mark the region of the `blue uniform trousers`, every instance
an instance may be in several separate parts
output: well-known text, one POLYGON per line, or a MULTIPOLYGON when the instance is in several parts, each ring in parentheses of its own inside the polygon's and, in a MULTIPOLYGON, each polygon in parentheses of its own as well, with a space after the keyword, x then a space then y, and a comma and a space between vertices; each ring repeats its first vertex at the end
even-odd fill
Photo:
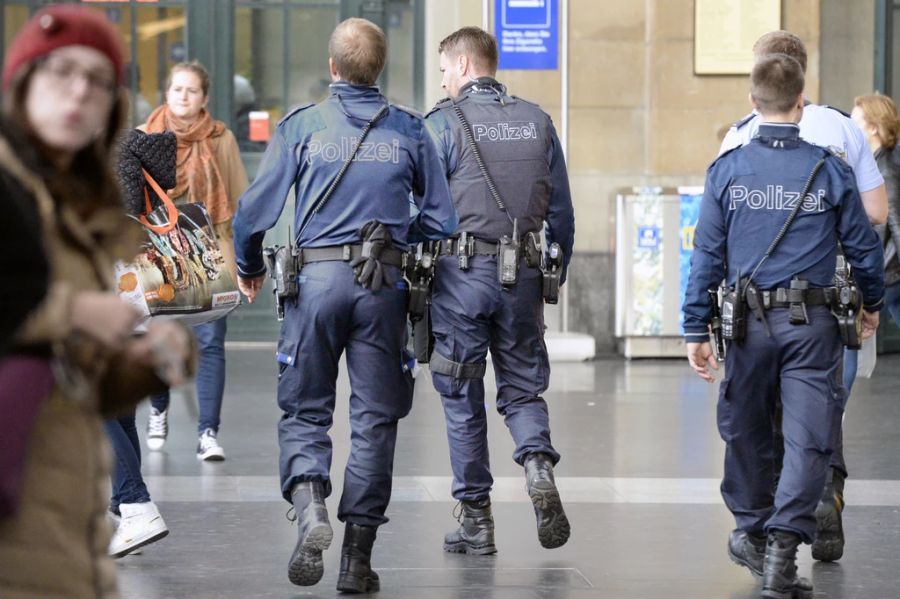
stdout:
POLYGON ((726 504, 735 517, 738 528, 756 534, 772 530, 791 531, 810 544, 816 532, 815 508, 821 496, 831 458, 833 434, 842 417, 841 346, 836 321, 825 306, 808 307, 810 325, 791 325, 787 309, 770 310, 766 313, 772 337, 766 336, 762 323, 748 314, 746 338, 742 345, 729 343, 726 365, 726 376, 721 385, 717 410, 719 432, 726 444, 724 475, 721 491, 726 504), (782 427, 784 438, 784 454, 781 475, 775 488, 776 469, 772 422, 775 398, 780 395, 783 408, 782 427))
MULTIPOLYGON (((502 415, 515 443, 514 460, 521 465, 529 453, 545 453, 556 463, 560 456, 551 446, 548 409, 541 395, 548 388, 550 368, 545 344, 541 272, 521 265, 518 284, 504 289, 497 280, 496 256, 476 256, 470 259, 469 271, 461 271, 455 258, 445 257, 438 259, 432 307, 435 353, 456 363, 483 364, 490 349, 497 383, 497 410, 502 415)), ((478 378, 458 378, 433 372, 434 387, 442 395, 453 475, 452 495, 458 500, 470 501, 488 497, 493 481, 490 471, 483 376, 478 378)))
POLYGON ((305 265, 301 272, 299 297, 287 304, 278 349, 280 368, 277 392, 279 406, 283 412, 278 428, 281 488, 285 499, 291 502, 291 490, 297 482, 322 481, 327 495, 331 493, 330 474, 332 443, 328 433, 333 421, 339 360, 345 350, 351 389, 349 404, 351 448, 345 471, 343 491, 338 511, 339 520, 367 526, 378 526, 388 521, 384 514, 390 499, 393 462, 398 420, 409 413, 412 401, 412 377, 404 368, 407 287, 396 267, 385 266, 390 282, 374 293, 354 282, 353 270, 346 262, 322 262, 305 265))

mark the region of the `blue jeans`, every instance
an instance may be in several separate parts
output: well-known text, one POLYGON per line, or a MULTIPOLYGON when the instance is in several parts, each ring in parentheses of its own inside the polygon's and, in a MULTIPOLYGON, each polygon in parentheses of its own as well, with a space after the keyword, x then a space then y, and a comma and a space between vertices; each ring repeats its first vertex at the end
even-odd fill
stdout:
POLYGON ((110 508, 117 513, 119 504, 145 503, 151 501, 150 496, 142 477, 141 470, 141 454, 140 443, 135 422, 135 411, 116 419, 110 419, 105 422, 106 431, 114 452, 115 461, 112 476, 112 497, 110 503, 110 508))
MULTIPOLYGON (((193 330, 199 347, 199 361, 196 379, 197 396, 199 408, 198 434, 209 428, 218 431, 225 383, 225 340, 227 329, 226 317, 212 322, 194 326, 193 330)), ((151 397, 151 406, 160 411, 166 410, 169 405, 170 396, 168 392, 151 397)))

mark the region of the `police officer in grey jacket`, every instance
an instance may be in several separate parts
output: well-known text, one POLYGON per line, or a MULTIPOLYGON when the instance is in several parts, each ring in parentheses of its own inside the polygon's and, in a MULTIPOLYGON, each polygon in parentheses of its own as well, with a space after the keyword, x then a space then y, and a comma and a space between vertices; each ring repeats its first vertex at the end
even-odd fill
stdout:
POLYGON ((460 528, 444 537, 445 551, 487 555, 496 552, 489 493, 493 482, 489 465, 483 378, 487 353, 491 351, 497 386, 497 408, 515 440, 514 460, 525 469, 527 489, 535 508, 539 541, 546 549, 562 546, 569 537, 569 525, 554 482, 553 467, 561 457, 551 444, 547 404, 541 396, 549 384, 549 365, 543 334, 542 274, 533 260, 509 258, 517 241, 526 246, 545 231, 547 244, 558 243, 564 253, 563 276, 574 244, 574 218, 565 163, 559 141, 549 116, 535 105, 507 94, 505 87, 494 78, 499 57, 495 38, 477 27, 465 27, 447 37, 439 44, 442 86, 450 95, 426 116, 426 125, 435 138, 460 221, 458 237, 442 242, 437 267, 432 309, 435 347, 430 364, 435 387, 443 400, 453 474, 452 495, 461 502, 460 528))

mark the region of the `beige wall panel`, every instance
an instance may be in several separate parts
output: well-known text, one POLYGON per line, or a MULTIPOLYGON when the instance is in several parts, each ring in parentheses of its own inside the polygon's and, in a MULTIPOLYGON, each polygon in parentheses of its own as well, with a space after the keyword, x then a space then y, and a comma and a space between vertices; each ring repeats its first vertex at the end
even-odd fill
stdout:
MULTIPOLYGON (((782 0, 782 22, 783 28, 799 36, 807 47, 808 57, 808 66, 806 76, 806 95, 811 101, 819 102, 819 81, 820 55, 819 48, 820 38, 819 34, 820 20, 820 0, 782 0)), ((854 5, 858 0, 853 0, 854 5)))
POLYGON ((689 40, 693 43, 694 0, 647 0, 648 6, 649 35, 651 40, 689 40))
POLYGON ((650 109, 669 108, 697 108, 707 106, 733 105, 735 112, 747 112, 749 85, 749 78, 745 76, 694 76, 693 71, 693 42, 689 40, 683 41, 662 41, 652 45, 654 59, 650 66, 650 109))
POLYGON ((535 71, 513 70, 500 70, 497 74, 497 79, 506 85, 510 93, 541 105, 543 109, 549 112, 553 108, 557 113, 560 105, 561 87, 561 71, 535 71))
POLYGON ((573 43, 570 52, 570 61, 572 72, 570 79, 570 107, 643 107, 645 98, 645 82, 644 71, 646 56, 646 46, 643 40, 637 42, 584 39, 573 43))
POLYGON ((646 6, 644 2, 639 0, 621 1, 595 0, 570 0, 570 38, 574 44, 582 40, 595 40, 642 41, 645 37, 646 6))
POLYGON ((575 213, 576 223, 575 250, 581 252, 613 252, 615 247, 615 198, 618 191, 623 188, 629 188, 640 182, 636 176, 631 174, 621 175, 613 175, 603 172, 586 171, 570 174, 570 183, 575 213))
POLYGON ((583 170, 595 170, 607 173, 641 173, 643 169, 644 111, 639 109, 614 109, 599 108, 595 109, 570 109, 570 122, 568 163, 570 172, 577 172, 583 170))
POLYGON ((723 123, 735 120, 732 108, 717 108, 680 109, 663 108, 653 112, 650 125, 653 141, 650 147, 649 172, 658 175, 685 175, 705 173, 710 162, 716 157, 720 143, 718 133, 723 123))

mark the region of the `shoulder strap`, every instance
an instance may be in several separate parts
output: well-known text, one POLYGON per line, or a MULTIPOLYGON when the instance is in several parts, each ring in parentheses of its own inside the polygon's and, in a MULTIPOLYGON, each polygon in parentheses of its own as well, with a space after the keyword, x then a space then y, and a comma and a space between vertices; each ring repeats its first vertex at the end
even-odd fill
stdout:
POLYGON ((454 101, 453 108, 462 127, 468 143, 479 168, 492 196, 500 210, 504 212, 512 223, 514 220, 500 197, 498 190, 484 162, 468 121, 465 117, 460 107, 454 101))
POLYGON ((348 169, 358 151, 374 124, 384 116, 389 111, 389 105, 387 104, 380 108, 372 118, 367 122, 362 131, 359 138, 339 171, 323 195, 314 206, 307 217, 306 222, 295 238, 295 242, 299 242, 300 238, 315 216, 324 206, 328 201, 332 195, 348 169))
POLYGON ((798 200, 781 229, 771 243, 765 254, 754 269, 749 278, 751 281, 763 263, 774 251, 783 239, 798 214, 813 183, 816 176, 827 159, 823 157, 818 160, 806 181, 798 200))
POLYGON ((176 227, 178 222, 179 213, 174 203, 145 168, 141 168, 142 172, 146 182, 155 192, 162 202, 166 209, 167 215, 167 222, 162 225, 154 225, 149 221, 147 217, 153 210, 152 204, 150 198, 146 185, 144 186, 145 208, 145 213, 138 218, 139 222, 145 227, 158 234, 166 234, 176 227))

